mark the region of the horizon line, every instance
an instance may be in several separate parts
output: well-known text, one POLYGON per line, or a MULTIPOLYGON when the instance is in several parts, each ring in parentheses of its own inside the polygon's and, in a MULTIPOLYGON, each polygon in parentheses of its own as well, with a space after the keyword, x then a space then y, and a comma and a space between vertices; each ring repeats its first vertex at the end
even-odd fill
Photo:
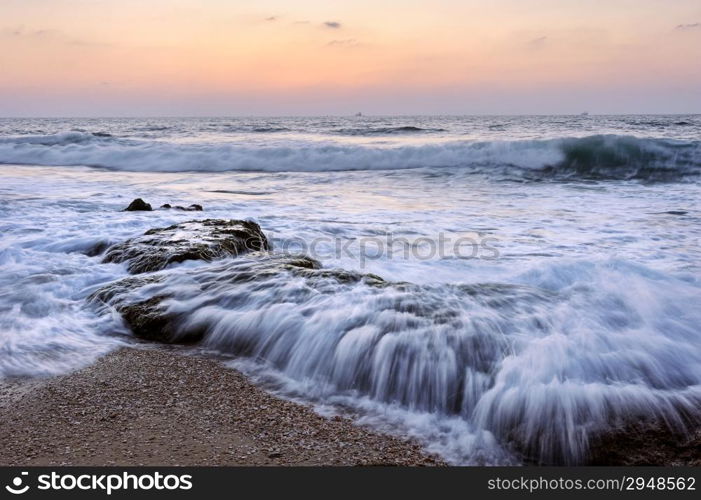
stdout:
POLYGON ((197 114, 187 115, 41 115, 30 115, 0 116, 1 120, 12 119, 173 119, 214 118, 229 119, 252 118, 323 118, 327 117, 342 118, 360 118, 445 117, 535 117, 562 116, 585 117, 626 116, 701 116, 701 111, 697 112, 669 112, 662 113, 658 112, 648 113, 644 112, 630 113, 552 113, 477 113, 473 114, 467 113, 449 114, 445 113, 387 114, 363 114, 359 116, 352 114, 312 114, 308 115, 300 114, 279 115, 271 114, 244 114, 238 115, 234 114, 216 115, 197 114))

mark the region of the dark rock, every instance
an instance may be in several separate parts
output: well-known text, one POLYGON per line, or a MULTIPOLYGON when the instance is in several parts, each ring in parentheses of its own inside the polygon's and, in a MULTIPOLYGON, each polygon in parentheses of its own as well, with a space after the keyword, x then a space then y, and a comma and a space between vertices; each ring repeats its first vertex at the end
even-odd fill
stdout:
POLYGON ((152 208, 150 204, 145 202, 142 198, 134 199, 124 211, 152 211, 152 208))
POLYGON ((371 286, 383 286, 389 284, 382 278, 376 275, 369 273, 358 273, 353 271, 349 271, 341 269, 319 269, 315 267, 297 266, 299 268, 292 270, 295 275, 302 276, 313 282, 317 282, 326 279, 330 279, 343 284, 349 284, 361 282, 371 286))
POLYGON ((187 330, 184 335, 179 335, 176 330, 176 326, 180 318, 174 314, 169 314, 162 303, 169 298, 169 294, 162 294, 156 295, 146 300, 130 303, 123 299, 132 291, 139 290, 145 287, 159 283, 163 280, 163 276, 153 275, 141 277, 131 277, 116 281, 102 288, 87 298, 89 302, 106 305, 113 307, 121 314, 125 322, 136 336, 143 339, 168 343, 187 343, 199 340, 201 335, 190 334, 187 330))
POLYGON ((142 339, 167 343, 191 343, 199 341, 205 333, 191 329, 178 331, 177 326, 184 318, 180 318, 178 314, 169 314, 163 302, 170 297, 166 295, 158 295, 146 300, 135 304, 127 305, 119 309, 124 321, 128 324, 134 335, 142 339))
POLYGON ((91 257, 95 256, 100 255, 109 247, 110 243, 105 240, 96 243, 86 250, 84 254, 91 257))
POLYGON ((673 429, 661 423, 652 423, 638 422, 630 424, 622 428, 612 430, 599 436, 592 441, 587 465, 604 466, 701 466, 701 430, 697 416, 696 431, 689 434, 673 429))
POLYGON ((179 205, 174 207, 175 209, 185 211, 202 211, 203 209, 201 205, 194 204, 187 207, 179 206, 179 205))
POLYGON ((192 204, 187 207, 184 207, 179 205, 173 206, 167 203, 161 206, 161 208, 167 209, 171 209, 171 208, 184 211, 203 211, 203 207, 201 205, 197 204, 192 204))
POLYGON ((203 260, 208 261, 228 256, 234 256, 251 251, 269 250, 268 240, 256 223, 242 220, 207 219, 198 221, 189 221, 164 228, 151 229, 143 235, 113 246, 109 248, 103 262, 110 263, 128 262, 129 272, 133 274, 160 270, 171 264, 188 260, 203 260))

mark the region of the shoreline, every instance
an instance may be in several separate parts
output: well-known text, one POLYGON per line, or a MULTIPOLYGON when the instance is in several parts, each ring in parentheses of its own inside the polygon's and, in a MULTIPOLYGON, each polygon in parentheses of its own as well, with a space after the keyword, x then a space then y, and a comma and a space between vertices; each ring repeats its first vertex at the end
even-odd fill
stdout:
MULTIPOLYGON (((241 372, 223 364, 228 359, 154 344, 118 348, 82 369, 56 377, 0 379, 0 466, 432 466, 448 466, 440 456, 429 454, 415 441, 356 424, 350 416, 325 417, 315 412, 311 405, 282 398, 257 385, 241 372)), ((639 424, 613 430, 593 440, 588 459, 581 466, 700 466, 701 428, 686 436, 671 433, 662 426, 639 424)), ((525 457, 523 465, 541 466, 525 457)))
POLYGON ((0 440, 4 445, 0 452, 0 466, 44 466, 227 465, 397 465, 406 466, 445 465, 440 458, 427 454, 418 444, 361 427, 344 417, 324 418, 309 406, 281 399, 256 386, 241 373, 213 359, 154 348, 126 347, 109 353, 84 369, 55 378, 0 381, 0 440))

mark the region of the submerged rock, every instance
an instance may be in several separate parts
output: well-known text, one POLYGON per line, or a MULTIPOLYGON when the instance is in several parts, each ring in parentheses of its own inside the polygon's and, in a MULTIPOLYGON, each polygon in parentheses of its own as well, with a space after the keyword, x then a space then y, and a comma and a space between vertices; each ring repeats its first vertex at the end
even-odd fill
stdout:
POLYGON ((683 432, 678 429, 673 429, 661 422, 653 423, 640 422, 632 423, 622 428, 611 430, 593 440, 586 465, 606 466, 701 466, 701 415, 690 416, 690 420, 695 421, 695 431, 690 433, 683 432))
POLYGON ((134 199, 124 211, 151 211, 153 210, 151 205, 140 198, 136 198, 138 199, 134 199))
POLYGON ((189 290, 201 290, 196 295, 204 297, 209 294, 236 295, 240 289, 245 296, 243 285, 252 285, 258 291, 280 288, 287 278, 277 279, 282 273, 289 273, 294 277, 304 278, 306 287, 304 292, 291 290, 279 296, 279 300, 294 301, 300 298, 299 294, 333 293, 338 286, 345 286, 361 283, 373 287, 391 285, 373 274, 364 274, 335 269, 322 269, 319 262, 309 257, 258 252, 249 254, 248 258, 234 260, 188 270, 180 275, 151 275, 127 278, 110 283, 93 294, 88 301, 109 305, 118 311, 135 336, 143 339, 167 343, 188 343, 201 341, 208 329, 203 325, 192 324, 187 321, 193 310, 182 311, 169 308, 169 299, 177 299, 184 286, 189 290))
POLYGON ((171 209, 171 208, 184 211, 203 211, 203 207, 201 205, 197 204, 192 204, 187 207, 185 207, 178 205, 173 207, 173 206, 167 203, 162 205, 160 208, 167 209, 171 209))
POLYGON ((109 247, 110 243, 105 240, 101 240, 92 245, 83 252, 86 255, 92 257, 97 256, 103 253, 109 247))
POLYGON ((133 274, 161 270, 170 264, 191 260, 203 260, 208 261, 228 256, 234 256, 251 251, 269 250, 269 244, 259 225, 250 221, 238 220, 207 219, 189 221, 163 228, 150 229, 143 235, 113 246, 109 248, 103 262, 108 263, 128 262, 128 271, 133 274))
POLYGON ((203 211, 203 207, 201 205, 197 204, 192 204, 185 208, 176 205, 176 209, 179 209, 187 211, 203 211))
MULTIPOLYGON (((139 198, 132 201, 127 208, 124 209, 124 211, 153 211, 152 205, 139 198)), ((168 203, 163 204, 159 208, 166 209, 175 209, 185 211, 203 211, 203 206, 199 204, 192 204, 186 207, 178 205, 174 206, 168 203)))

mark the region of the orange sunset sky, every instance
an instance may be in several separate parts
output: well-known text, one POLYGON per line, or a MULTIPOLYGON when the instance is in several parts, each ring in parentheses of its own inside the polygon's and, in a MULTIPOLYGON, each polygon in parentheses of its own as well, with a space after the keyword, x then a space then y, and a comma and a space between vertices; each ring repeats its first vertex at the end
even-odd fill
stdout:
POLYGON ((701 0, 511 0, 355 1, 93 0, 0 0, 0 116, 77 116, 350 114, 360 110, 368 114, 504 114, 701 112, 701 0))

